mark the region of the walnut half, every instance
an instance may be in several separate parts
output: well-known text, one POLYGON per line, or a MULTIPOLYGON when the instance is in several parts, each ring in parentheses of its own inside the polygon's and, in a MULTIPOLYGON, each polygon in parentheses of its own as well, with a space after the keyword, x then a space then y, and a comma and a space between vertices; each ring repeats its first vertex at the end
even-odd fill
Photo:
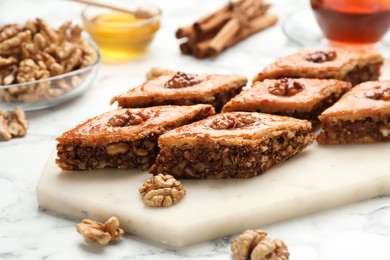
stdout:
POLYGON ((307 53, 304 57, 305 60, 316 63, 321 63, 335 60, 337 56, 337 54, 335 51, 331 50, 329 51, 318 51, 308 54, 307 53))
POLYGON ((274 95, 281 96, 292 96, 300 92, 304 89, 304 85, 301 83, 293 79, 287 78, 283 78, 270 85, 268 88, 269 93, 274 95))
POLYGON ((19 107, 15 107, 14 111, 12 112, 11 117, 6 110, 0 110, 0 138, 7 141, 13 138, 14 137, 22 137, 26 135, 28 127, 28 122, 26 119, 24 111, 19 107))
POLYGON ((379 86, 377 86, 373 88, 373 89, 366 92, 365 95, 368 98, 377 100, 390 101, 390 87, 388 88, 383 89, 379 86))
POLYGON ((289 257, 289 252, 287 247, 283 241, 267 237, 268 233, 264 231, 260 230, 246 230, 232 242, 231 248, 233 255, 233 260, 244 260, 248 259, 255 260, 287 260, 289 257))
POLYGON ((105 245, 112 241, 116 241, 120 239, 124 232, 119 226, 119 220, 115 217, 110 217, 104 224, 94 220, 87 219, 83 219, 81 223, 78 224, 76 228, 79 233, 83 235, 86 240, 95 242, 101 245, 105 245))
POLYGON ((175 204, 185 196, 186 192, 180 181, 177 180, 172 176, 168 174, 159 174, 147 180, 139 190, 141 194, 143 199, 143 203, 147 206, 154 207, 165 207, 170 206, 175 204))
POLYGON ((171 79, 166 82, 164 86, 167 88, 180 88, 189 87, 200 83, 202 80, 198 75, 194 74, 187 74, 183 72, 176 72, 176 73, 171 79))
POLYGON ((241 128, 252 125, 255 123, 260 123, 259 119, 257 119, 250 115, 238 114, 233 114, 225 113, 214 119, 209 126, 210 127, 217 130, 225 130, 241 128))

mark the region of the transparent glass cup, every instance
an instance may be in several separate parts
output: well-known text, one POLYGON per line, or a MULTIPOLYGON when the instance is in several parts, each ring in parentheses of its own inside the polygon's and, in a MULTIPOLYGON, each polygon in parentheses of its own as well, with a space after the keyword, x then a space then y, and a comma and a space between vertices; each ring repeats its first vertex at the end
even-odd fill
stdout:
POLYGON ((125 8, 136 14, 138 10, 143 10, 143 13, 147 13, 147 18, 138 19, 135 15, 115 11, 106 8, 91 6, 87 6, 83 11, 81 16, 86 30, 99 47, 102 55, 102 60, 109 63, 124 62, 141 57, 146 51, 160 27, 161 12, 160 9, 152 5, 139 3, 133 1, 125 8))
POLYGON ((367 46, 373 46, 381 40, 388 30, 390 25, 390 0, 310 0, 311 6, 314 12, 315 17, 319 25, 325 36, 333 46, 354 46, 358 47, 367 46))

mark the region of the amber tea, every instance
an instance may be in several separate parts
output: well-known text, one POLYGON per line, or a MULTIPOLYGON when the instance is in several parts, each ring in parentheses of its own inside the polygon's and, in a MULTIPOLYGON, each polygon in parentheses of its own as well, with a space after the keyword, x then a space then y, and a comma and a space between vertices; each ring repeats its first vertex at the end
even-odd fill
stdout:
POLYGON ((333 45, 371 45, 378 42, 388 30, 390 23, 390 0, 311 0, 311 5, 318 23, 326 37, 333 45))

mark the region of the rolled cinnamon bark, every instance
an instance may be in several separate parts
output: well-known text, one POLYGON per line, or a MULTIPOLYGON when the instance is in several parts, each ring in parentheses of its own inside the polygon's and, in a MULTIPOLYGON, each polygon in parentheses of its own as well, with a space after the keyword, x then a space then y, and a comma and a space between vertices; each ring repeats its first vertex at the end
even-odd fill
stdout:
POLYGON ((176 38, 187 38, 187 41, 180 43, 180 49, 183 54, 190 54, 198 58, 205 58, 220 53, 225 49, 257 32, 267 28, 273 25, 278 21, 276 15, 265 15, 271 5, 262 3, 262 0, 240 0, 235 2, 231 2, 227 5, 212 13, 201 18, 193 24, 179 28, 176 33, 176 38))

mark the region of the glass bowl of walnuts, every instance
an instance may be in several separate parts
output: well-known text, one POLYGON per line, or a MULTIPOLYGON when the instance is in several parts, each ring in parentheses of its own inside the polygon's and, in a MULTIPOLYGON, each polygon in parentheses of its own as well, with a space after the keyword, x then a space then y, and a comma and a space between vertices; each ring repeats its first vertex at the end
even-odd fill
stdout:
POLYGON ((100 60, 100 53, 98 47, 92 40, 82 37, 82 30, 80 26, 66 22, 56 29, 51 27, 43 20, 39 18, 33 21, 27 21, 24 25, 8 24, 0 27, 0 109, 12 110, 16 105, 27 111, 37 110, 51 107, 71 99, 85 92, 96 77, 100 60))

